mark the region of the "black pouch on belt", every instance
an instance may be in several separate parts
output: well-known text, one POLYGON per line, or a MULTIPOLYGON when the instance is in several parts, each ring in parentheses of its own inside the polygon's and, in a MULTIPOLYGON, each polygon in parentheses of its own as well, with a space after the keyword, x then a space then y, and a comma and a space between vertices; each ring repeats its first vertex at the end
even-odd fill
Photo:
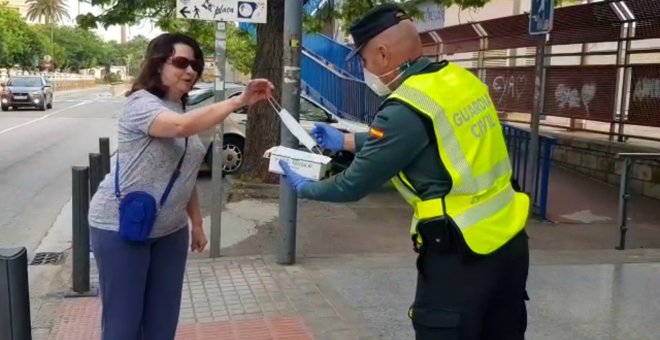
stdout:
POLYGON ((457 248, 456 236, 453 230, 451 221, 443 216, 418 222, 417 230, 422 239, 422 245, 420 246, 419 255, 417 259, 417 264, 418 272, 424 277, 424 262, 428 255, 433 254, 451 254, 456 252, 457 248))
POLYGON ((418 224, 418 230, 423 242, 423 246, 427 252, 431 252, 443 254, 454 253, 456 250, 456 236, 453 229, 451 221, 443 216, 427 220, 421 221, 418 224))

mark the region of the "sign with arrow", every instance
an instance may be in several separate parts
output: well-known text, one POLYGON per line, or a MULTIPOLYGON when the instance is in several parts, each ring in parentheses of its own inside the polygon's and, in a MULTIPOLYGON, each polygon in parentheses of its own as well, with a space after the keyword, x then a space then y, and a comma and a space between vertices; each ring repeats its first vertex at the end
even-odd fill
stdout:
POLYGON ((530 35, 541 35, 549 33, 552 29, 554 12, 554 0, 530 0, 531 4, 529 30, 530 35))
POLYGON ((226 21, 256 23, 266 23, 267 15, 267 0, 177 0, 177 18, 210 21, 226 21))

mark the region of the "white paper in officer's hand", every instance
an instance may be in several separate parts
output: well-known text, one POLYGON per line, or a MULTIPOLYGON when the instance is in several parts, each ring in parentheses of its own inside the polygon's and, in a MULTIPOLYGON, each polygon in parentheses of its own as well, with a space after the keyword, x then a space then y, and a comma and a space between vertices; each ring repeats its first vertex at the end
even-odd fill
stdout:
POLYGON ((303 144, 310 152, 314 152, 313 148, 317 145, 316 142, 310 135, 292 116, 287 110, 283 108, 277 112, 280 118, 290 132, 297 138, 299 142, 303 144))

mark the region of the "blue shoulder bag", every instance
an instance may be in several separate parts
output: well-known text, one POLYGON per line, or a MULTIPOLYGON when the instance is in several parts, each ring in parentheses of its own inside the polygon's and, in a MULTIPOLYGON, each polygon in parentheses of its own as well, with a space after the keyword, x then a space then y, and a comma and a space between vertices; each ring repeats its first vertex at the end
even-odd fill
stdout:
POLYGON ((119 234, 122 239, 126 241, 137 242, 144 242, 149 238, 159 210, 165 203, 174 183, 179 176, 181 167, 188 147, 188 138, 186 138, 184 151, 176 167, 164 192, 161 197, 159 206, 156 205, 156 201, 154 197, 145 191, 136 191, 130 192, 122 198, 121 196, 119 182, 119 157, 117 156, 115 175, 115 195, 120 200, 119 209, 119 234))

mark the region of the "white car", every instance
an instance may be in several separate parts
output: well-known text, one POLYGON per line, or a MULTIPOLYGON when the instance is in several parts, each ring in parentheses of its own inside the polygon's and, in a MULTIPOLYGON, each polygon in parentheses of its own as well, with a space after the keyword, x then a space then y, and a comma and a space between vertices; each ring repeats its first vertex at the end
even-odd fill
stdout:
MULTIPOLYGON (((245 109, 230 115, 224 122, 223 148, 224 152, 223 167, 223 174, 229 174, 237 172, 243 165, 245 141, 245 132, 248 116, 245 109)), ((316 101, 305 94, 301 94, 300 111, 300 124, 308 131, 314 128, 314 124, 320 122, 329 124, 344 132, 365 132, 369 130, 366 124, 339 118, 316 101)), ((213 87, 203 87, 194 90, 189 93, 187 108, 189 110, 214 103, 213 87)), ((349 152, 328 153, 333 159, 333 167, 337 172, 349 165, 353 158, 353 154, 349 152)), ((213 128, 199 134, 207 151, 205 161, 210 168, 212 162, 212 145, 214 134, 213 128)), ((242 93, 244 85, 232 83, 227 83, 225 93, 227 99, 242 93)))

